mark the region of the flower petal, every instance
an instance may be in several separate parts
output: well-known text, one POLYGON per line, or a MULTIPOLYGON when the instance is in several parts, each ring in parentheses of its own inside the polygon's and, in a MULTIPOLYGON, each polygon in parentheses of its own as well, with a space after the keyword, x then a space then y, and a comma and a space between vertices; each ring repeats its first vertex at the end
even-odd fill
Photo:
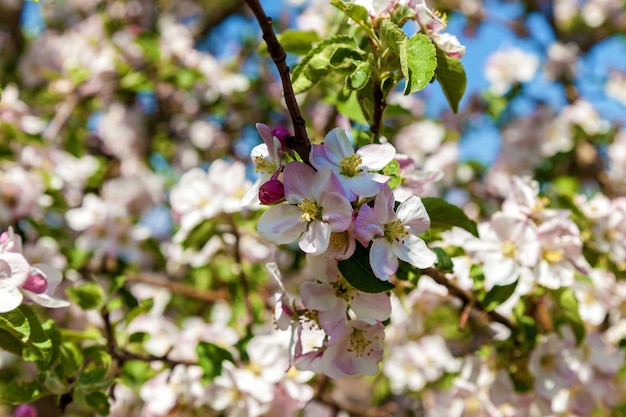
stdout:
POLYGON ((400 204, 396 213, 397 217, 405 226, 409 226, 411 228, 410 232, 416 235, 419 235, 426 231, 430 226, 430 219, 425 207, 420 198, 416 196, 412 196, 400 204))
POLYGON ((355 152, 362 158, 361 166, 365 167, 369 170, 376 171, 383 169, 388 164, 392 161, 396 153, 396 149, 393 145, 386 143, 388 144, 374 144, 366 145, 355 152))
MULTIPOLYGON (((354 177, 344 177, 344 183, 347 189, 357 196, 368 197, 372 197, 378 194, 384 186, 389 177, 385 177, 385 180, 381 183, 374 180, 372 174, 364 173, 354 177)), ((379 175, 377 178, 384 177, 379 175)), ((353 200, 357 198, 354 196, 353 200)))
POLYGON ((257 229, 262 239, 268 242, 279 244, 286 244, 295 241, 303 233, 308 223, 302 219, 302 210, 296 206, 284 203, 272 207, 262 215, 258 222, 257 229))
POLYGON ((323 283, 318 283, 307 281, 300 286, 300 293, 302 302, 306 308, 321 311, 327 311, 332 309, 336 306, 338 299, 335 294, 334 288, 331 284, 323 283))
POLYGON ((342 128, 335 128, 326 135, 324 142, 325 152, 328 159, 335 165, 339 165, 341 160, 345 157, 354 154, 354 150, 345 132, 342 128))
POLYGON ((348 229, 352 222, 353 214, 352 206, 344 196, 336 192, 332 192, 324 196, 320 203, 322 207, 322 219, 329 224, 332 231, 335 232, 342 232, 348 229))
POLYGON ((16 308, 21 304, 23 299, 23 295, 20 290, 15 287, 5 287, 0 289, 0 313, 8 312, 16 308))
POLYGON ((372 243, 370 251, 370 265, 375 275, 382 281, 387 281, 391 275, 392 275, 397 271, 398 265, 398 259, 392 248, 391 244, 384 238, 378 238, 372 243))
POLYGON ((354 232, 355 237, 360 241, 363 246, 367 247, 372 239, 376 236, 382 237, 384 235, 384 231, 381 225, 378 221, 374 209, 364 203, 361 207, 355 221, 354 232))
POLYGON ((404 244, 394 241, 392 244, 393 251, 398 258, 418 268, 427 268, 432 266, 437 260, 435 253, 430 250, 422 239, 414 235, 410 235, 404 239, 404 244))
POLYGON ((293 161, 286 165, 283 172, 283 183, 285 190, 285 197, 288 202, 294 204, 301 203, 304 198, 311 198, 311 194, 310 190, 312 185, 313 179, 316 175, 316 173, 314 169, 304 163, 296 161, 293 161))
POLYGON ((299 246, 302 251, 314 255, 321 255, 326 251, 329 245, 330 241, 331 228, 328 224, 317 220, 310 222, 307 230, 303 234, 299 241, 299 246))

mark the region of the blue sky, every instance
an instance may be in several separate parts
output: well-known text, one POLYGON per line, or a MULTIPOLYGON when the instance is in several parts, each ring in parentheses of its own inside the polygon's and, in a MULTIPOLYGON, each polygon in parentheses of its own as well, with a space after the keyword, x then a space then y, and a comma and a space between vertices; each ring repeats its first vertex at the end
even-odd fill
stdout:
MULTIPOLYGON (((507 27, 506 22, 523 14, 523 7, 520 2, 507 2, 499 0, 485 0, 484 7, 488 15, 487 20, 481 23, 475 35, 471 37, 464 35, 465 17, 454 13, 449 16, 447 32, 456 35, 467 48, 466 56, 462 60, 468 79, 467 90, 459 108, 464 107, 472 94, 485 90, 489 84, 483 75, 487 56, 500 49, 516 47, 535 54, 544 62, 546 49, 554 40, 554 35, 544 15, 537 12, 528 16, 527 25, 531 30, 532 37, 519 38, 507 27)), ((626 71, 626 42, 623 38, 613 37, 602 42, 590 50, 580 61, 576 82, 581 96, 591 102, 604 118, 626 124, 626 106, 604 95, 603 86, 609 71, 614 68, 626 71)), ((494 161, 499 149, 499 131, 487 116, 473 120, 462 133, 461 146, 463 160, 474 159, 488 165, 494 161)), ((224 57, 233 55, 242 39, 261 35, 257 22, 236 14, 228 19, 206 39, 199 43, 198 47, 224 57)), ((534 105, 533 99, 539 99, 558 109, 566 104, 565 96, 562 87, 541 77, 540 71, 537 77, 525 88, 528 97, 518 99, 513 109, 521 113, 531 111, 534 105)), ((419 93, 427 102, 427 117, 436 118, 449 108, 439 87, 435 85, 430 85, 419 93)), ((24 31, 35 36, 45 27, 40 11, 40 4, 26 0, 22 22, 24 31)), ((268 16, 277 16, 289 11, 282 0, 260 0, 268 16)), ((243 69, 252 76, 257 72, 259 60, 251 59, 243 69)))

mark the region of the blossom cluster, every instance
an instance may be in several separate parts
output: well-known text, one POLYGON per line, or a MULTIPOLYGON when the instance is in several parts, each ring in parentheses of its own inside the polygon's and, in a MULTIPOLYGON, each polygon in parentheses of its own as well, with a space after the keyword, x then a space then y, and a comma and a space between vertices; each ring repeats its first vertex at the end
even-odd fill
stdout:
MULTIPOLYGON (((376 373, 382 356, 383 321, 389 318, 390 304, 386 293, 368 294, 354 288, 338 270, 338 261, 350 259, 359 244, 369 250, 369 264, 374 275, 382 281, 387 281, 397 271, 400 260, 419 268, 431 267, 437 258, 419 236, 430 227, 430 219, 420 198, 413 194, 396 207, 394 193, 387 183, 390 177, 381 172, 396 158, 396 149, 390 144, 370 144, 355 150, 344 130, 336 127, 327 134, 323 143, 312 145, 309 157, 310 164, 294 159, 284 145, 284 132, 258 123, 257 128, 265 142, 252 150, 253 162, 261 176, 243 199, 244 204, 265 204, 271 207, 260 216, 257 228, 263 240, 277 244, 289 244, 297 241, 300 249, 307 254, 307 265, 315 280, 301 284, 300 292, 308 321, 328 335, 322 345, 305 353, 300 338, 296 350, 296 366, 320 372, 335 378, 345 375, 376 373)), ((287 316, 294 316, 296 309, 283 299, 280 307, 287 316)))

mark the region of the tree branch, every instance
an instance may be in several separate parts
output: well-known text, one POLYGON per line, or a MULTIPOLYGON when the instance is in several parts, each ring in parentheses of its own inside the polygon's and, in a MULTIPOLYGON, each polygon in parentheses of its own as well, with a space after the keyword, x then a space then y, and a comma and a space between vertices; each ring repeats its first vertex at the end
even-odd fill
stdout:
POLYGON ((466 291, 459 287, 453 282, 448 279, 443 273, 433 268, 421 269, 422 274, 429 276, 439 284, 445 286, 448 290, 450 294, 460 299, 465 307, 469 306, 487 315, 491 320, 502 324, 511 329, 515 327, 513 323, 510 320, 493 310, 486 311, 484 307, 474 296, 473 294, 466 291))
POLYGON ((162 278, 155 274, 143 273, 134 275, 130 274, 126 275, 126 279, 130 281, 146 283, 152 285, 165 288, 169 290, 173 293, 184 295, 184 296, 208 302, 214 302, 220 300, 229 300, 229 295, 226 291, 220 290, 205 290, 189 285, 183 283, 177 282, 162 278))
POLYGON ((263 32, 263 38, 267 46, 270 55, 278 70, 282 83, 285 101, 288 108, 294 129, 294 137, 289 136, 285 138, 288 147, 296 151, 305 163, 309 164, 309 156, 311 144, 306 131, 306 124, 301 114, 293 89, 290 76, 290 70, 286 63, 286 53, 277 39, 272 26, 272 19, 267 16, 258 0, 245 0, 247 4, 254 14, 263 32))

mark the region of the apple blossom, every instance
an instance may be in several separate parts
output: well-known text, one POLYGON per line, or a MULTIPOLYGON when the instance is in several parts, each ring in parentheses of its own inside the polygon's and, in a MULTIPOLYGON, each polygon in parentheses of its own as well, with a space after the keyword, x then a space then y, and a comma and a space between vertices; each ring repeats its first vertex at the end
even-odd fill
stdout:
POLYGON ((304 252, 319 255, 325 252, 329 246, 332 232, 342 232, 348 229, 352 221, 352 207, 346 198, 341 194, 342 188, 337 178, 330 168, 325 167, 316 173, 312 168, 303 163, 294 161, 286 166, 283 173, 283 178, 286 202, 273 206, 260 217, 257 228, 262 238, 267 241, 279 244, 284 244, 299 240, 299 246, 304 252))
POLYGON ((344 130, 336 127, 327 134, 322 145, 312 145, 310 157, 311 163, 317 170, 328 165, 336 175, 344 188, 348 201, 354 201, 358 196, 365 197, 373 197, 383 188, 389 177, 375 172, 383 169, 388 163, 392 161, 395 154, 395 148, 390 144, 372 144, 361 147, 355 152, 344 130))
POLYGON ((386 281, 398 269, 398 258, 419 268, 429 268, 436 260, 436 256, 419 236, 430 227, 430 219, 420 198, 416 196, 412 196, 400 204, 395 212, 393 192, 389 187, 384 187, 375 199, 373 208, 366 204, 362 205, 357 216, 355 227, 355 236, 366 248, 372 240, 370 252, 370 264, 375 275, 380 279, 386 281))

